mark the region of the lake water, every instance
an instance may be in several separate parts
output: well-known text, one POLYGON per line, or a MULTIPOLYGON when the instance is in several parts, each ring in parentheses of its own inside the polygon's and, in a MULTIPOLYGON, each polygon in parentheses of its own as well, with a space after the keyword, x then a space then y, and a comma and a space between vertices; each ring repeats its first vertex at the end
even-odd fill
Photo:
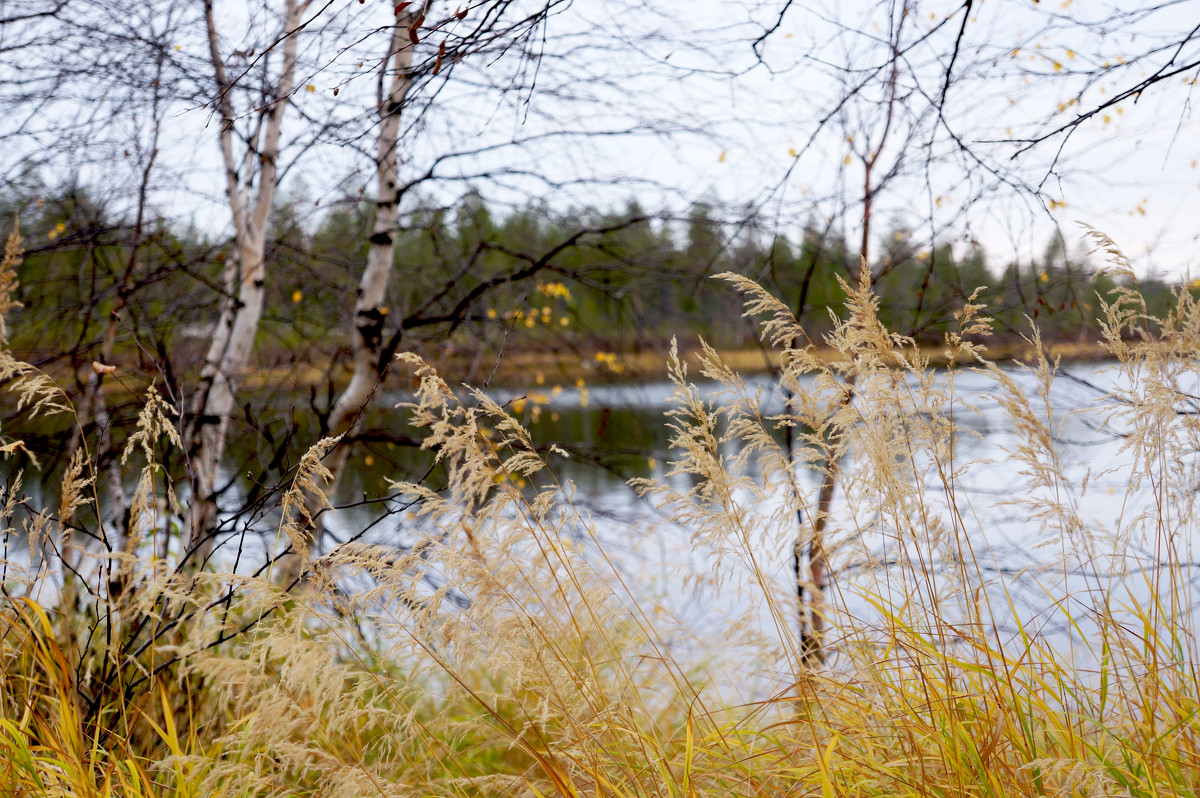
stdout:
MULTIPOLYGON (((839 622, 871 623, 872 610, 862 594, 895 598, 913 587, 904 583, 912 557, 920 558, 924 572, 946 576, 937 586, 951 606, 973 589, 1002 610, 992 615, 1001 635, 1015 637, 1031 624, 1057 647, 1086 662, 1092 655, 1087 645, 1092 615, 1101 607, 1115 613, 1158 597, 1187 629, 1195 630, 1200 571, 1196 566, 1196 486, 1200 486, 1200 429, 1195 422, 1200 383, 1193 372, 1175 376, 1166 404, 1174 408, 1140 452, 1127 447, 1147 397, 1113 398, 1130 380, 1105 363, 1064 366, 1045 395, 1033 375, 1015 367, 1004 369, 1018 396, 1028 396, 1032 422, 1047 431, 1044 450, 1023 460, 1013 453, 1035 433, 998 398, 995 378, 963 372, 955 375, 951 408, 957 430, 946 459, 895 452, 912 481, 907 505, 920 521, 889 514, 862 477, 878 465, 854 450, 846 460, 830 523, 831 558, 837 578, 830 598, 839 622), (979 584, 957 582, 963 558, 970 558, 979 584), (1060 476, 1046 481, 1043 466, 1060 476)), ((675 407, 676 387, 665 380, 575 388, 534 385, 528 392, 494 391, 491 395, 525 423, 539 447, 560 446, 572 456, 550 458, 554 478, 568 497, 582 547, 622 582, 623 600, 672 618, 693 635, 678 648, 702 656, 715 643, 743 634, 778 635, 771 607, 795 607, 791 552, 799 527, 794 513, 782 511, 784 495, 778 488, 759 497, 744 489, 733 495, 752 530, 744 539, 713 543, 694 525, 675 523, 666 509, 641 497, 628 485, 629 478, 654 478, 685 494, 698 483, 691 475, 671 475, 673 452, 665 413, 675 407)), ((410 545, 424 534, 423 521, 389 488, 390 479, 412 479, 427 470, 431 455, 402 445, 381 443, 358 446, 327 524, 334 542, 356 538, 385 545, 410 545)), ((368 425, 409 434, 406 393, 379 397, 368 425)), ((783 396, 765 375, 748 381, 750 391, 761 391, 764 416, 783 412, 783 396)), ((797 475, 810 507, 815 504, 819 474, 813 469, 797 475)), ((915 429, 930 421, 919 403, 896 411, 915 429)), ((774 690, 778 663, 763 663, 756 692, 774 690)), ((716 383, 699 382, 698 391, 718 405, 732 400, 716 383)), ((737 442, 726 442, 720 454, 728 460, 738 453, 737 442)), ((945 391, 948 378, 943 372, 930 385, 945 391)), ((258 558, 248 549, 239 570, 258 558)), ((532 482, 545 485, 550 477, 541 473, 532 482)), ((755 480, 753 460, 745 474, 755 480)), ((269 529, 269 515, 257 521, 269 529)))
MULTIPOLYGON (((1097 612, 1120 613, 1156 598, 1195 632, 1200 572, 1195 566, 1195 486, 1200 486, 1196 454, 1200 447, 1190 398, 1200 394, 1193 374, 1175 377, 1175 413, 1149 443, 1162 451, 1130 451, 1126 446, 1141 408, 1108 395, 1130 382, 1110 364, 1077 364, 1063 367, 1045 394, 1032 373, 1006 368, 1015 396, 1028 397, 1030 418, 1046 432, 1045 448, 1022 458, 1015 453, 1035 433, 998 398, 995 378, 962 372, 954 380, 952 470, 919 451, 906 466, 915 485, 909 503, 921 517, 915 534, 904 520, 886 516, 859 477, 873 466, 853 451, 843 464, 845 489, 836 495, 831 521, 832 559, 838 583, 830 598, 841 617, 869 624, 872 611, 861 594, 895 597, 914 585, 903 586, 910 559, 920 557, 923 572, 944 575, 937 587, 950 607, 969 590, 982 591, 1001 637, 1015 638, 1031 629, 1084 663, 1095 657, 1086 644, 1097 612), (965 586, 958 577, 968 569, 979 583, 965 586), (1164 506, 1164 491, 1175 491, 1164 506)), ((675 459, 664 414, 674 406, 675 385, 654 381, 631 385, 492 393, 496 400, 517 411, 540 446, 556 444, 572 452, 571 459, 551 458, 553 470, 605 556, 637 603, 653 605, 696 631, 696 650, 728 637, 731 626, 771 635, 775 622, 763 589, 783 608, 794 605, 791 551, 798 527, 794 516, 781 511, 781 494, 754 499, 746 490, 734 495, 755 527, 749 546, 697 543, 697 529, 670 521, 669 512, 638 496, 626 481, 631 477, 653 477, 684 493, 696 484, 694 477, 668 474, 675 459)), ((356 471, 342 498, 348 501, 381 488, 390 472, 377 461, 356 471)), ((421 524, 402 512, 376 528, 371 537, 381 543, 411 540, 421 524)), ((340 510, 332 521, 340 537, 353 534, 372 520, 368 508, 340 510)), ((750 390, 762 390, 764 415, 781 413, 784 398, 768 377, 750 380, 750 390)), ((813 469, 798 476, 810 505, 815 505, 819 474, 813 469)), ((700 382, 697 389, 718 404, 730 399, 716 383, 700 382)), ((390 423, 404 424, 405 410, 395 410, 390 423)), ((739 447, 726 443, 721 454, 731 459, 739 447)), ((918 408, 907 408, 915 424, 924 423, 918 408)), ((933 384, 943 390, 948 377, 942 373, 933 384)), ((412 400, 397 394, 387 405, 412 400)))

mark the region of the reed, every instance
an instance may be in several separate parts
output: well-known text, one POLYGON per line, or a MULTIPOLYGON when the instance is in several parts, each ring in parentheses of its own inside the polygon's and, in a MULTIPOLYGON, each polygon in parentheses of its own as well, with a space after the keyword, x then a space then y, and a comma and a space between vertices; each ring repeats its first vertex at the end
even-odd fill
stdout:
MULTIPOLYGON (((172 446, 172 411, 154 396, 127 453, 143 461, 132 544, 114 551, 73 533, 81 506, 107 517, 86 456, 67 472, 58 505, 17 524, 19 483, 5 491, 6 535, 50 554, 5 568, 0 615, 0 783, 12 795, 613 796, 1152 796, 1200 794, 1200 732, 1190 546, 1194 537, 1200 306, 1183 290, 1167 317, 1149 318, 1127 263, 1111 241, 1093 232, 1121 286, 1105 303, 1104 341, 1117 373, 1094 418, 1121 438, 1129 512, 1099 524, 1087 511, 1094 486, 1069 480, 1054 441, 1060 412, 1049 399, 1061 366, 1043 354, 1022 376, 987 360, 985 309, 968 303, 935 371, 915 343, 882 327, 868 277, 850 286, 843 318, 818 355, 787 308, 749 281, 730 276, 778 352, 788 406, 778 413, 709 347, 700 356, 700 374, 724 387, 718 399, 701 393, 676 355, 669 364, 677 401, 668 417, 675 455, 667 478, 635 485, 713 570, 655 582, 553 475, 562 450, 540 443, 486 393, 453 391, 426 362, 404 355, 420 381, 408 414, 445 470, 446 484, 397 484, 415 514, 406 546, 356 542, 321 550, 300 533, 326 440, 301 465, 268 534, 283 555, 296 540, 306 580, 298 587, 276 584, 264 563, 185 568, 156 498, 168 490, 155 467, 157 447, 172 446), (1008 426, 1024 486, 997 501, 972 490, 961 379, 990 380, 990 395, 1008 426), (1047 556, 1039 569, 1014 577, 990 559, 978 531, 999 511, 1022 518, 1047 556), (745 612, 699 627, 677 610, 697 597, 714 597, 745 612), (818 660, 801 633, 801 611, 822 630, 818 660), (1132 542, 1144 543, 1156 560, 1135 567, 1124 555, 1132 542), (827 587, 808 580, 814 550, 829 574, 827 587), (1028 613, 1030 584, 1043 588, 1043 612, 1028 613), (777 433, 786 424, 799 444, 788 451, 777 433), (68 606, 61 586, 81 583, 68 606), (1051 615, 1066 635, 1046 631, 1051 615)), ((6 374, 41 411, 68 407, 52 385, 5 353, 6 374)), ((4 273, 14 272, 20 246, 12 238, 4 273)), ((1031 329, 1031 351, 1045 352, 1031 329)))

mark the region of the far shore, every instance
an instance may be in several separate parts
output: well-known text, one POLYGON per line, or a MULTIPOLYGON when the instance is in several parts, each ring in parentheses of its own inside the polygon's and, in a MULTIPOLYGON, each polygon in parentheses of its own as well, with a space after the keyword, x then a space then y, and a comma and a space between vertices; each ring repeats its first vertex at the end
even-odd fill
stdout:
MULTIPOLYGON (((452 385, 517 388, 614 384, 668 379, 668 350, 648 347, 635 352, 610 352, 590 350, 525 350, 496 353, 485 351, 468 352, 448 348, 419 352, 452 385)), ((311 353, 295 362, 260 362, 240 379, 243 390, 326 394, 330 389, 340 390, 351 376, 344 366, 332 364, 327 358, 311 353)), ((736 372, 748 376, 768 373, 779 366, 779 352, 761 347, 717 350, 723 362, 736 372)), ((1101 341, 1044 342, 1046 356, 1066 362, 1098 362, 1112 357, 1101 341)), ((1029 342, 1022 340, 989 345, 986 355, 992 362, 1033 362, 1036 352, 1029 342)), ((117 362, 115 371, 105 376, 104 387, 106 395, 141 393, 145 383, 117 362)), ((944 346, 921 346, 918 351, 934 368, 947 366, 950 355, 944 346)), ((700 378, 698 346, 679 348, 692 378, 700 378)), ((846 360, 842 354, 832 349, 816 349, 818 356, 830 363, 846 360)), ((399 387, 413 378, 395 370, 389 384, 399 387)), ((84 366, 77 376, 85 380, 90 367, 84 366)), ((59 384, 71 384, 69 378, 59 384)))
MULTIPOLYGON (((583 354, 577 352, 519 351, 473 356, 440 353, 426 358, 453 384, 464 382, 477 386, 525 387, 532 385, 572 385, 579 381, 615 384, 668 378, 668 350, 644 349, 637 352, 616 353, 598 352, 583 354)), ((778 351, 756 347, 750 348, 717 350, 723 362, 736 372, 748 376, 766 373, 778 368, 780 356, 778 351)), ((1107 348, 1099 341, 1044 342, 1044 351, 1049 358, 1070 362, 1098 362, 1112 358, 1107 348)), ((1014 362, 1031 363, 1037 358, 1033 345, 1024 340, 988 346, 988 360, 999 363, 1014 362)), ((919 347, 919 353, 934 369, 949 365, 950 355, 945 345, 919 347)), ((680 348, 691 378, 699 378, 699 347, 680 348)), ((829 364, 847 360, 838 350, 816 349, 819 357, 829 364)))

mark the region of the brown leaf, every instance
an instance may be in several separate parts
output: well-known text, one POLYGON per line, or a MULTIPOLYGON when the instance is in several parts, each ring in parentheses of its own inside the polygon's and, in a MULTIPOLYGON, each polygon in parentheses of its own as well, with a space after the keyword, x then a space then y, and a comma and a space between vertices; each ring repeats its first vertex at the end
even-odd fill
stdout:
POLYGON ((106 374, 114 372, 118 368, 114 365, 107 365, 97 361, 93 361, 92 366, 93 370, 98 374, 106 374))
POLYGON ((433 75, 437 75, 440 71, 446 48, 445 42, 444 40, 440 43, 433 71, 433 75))

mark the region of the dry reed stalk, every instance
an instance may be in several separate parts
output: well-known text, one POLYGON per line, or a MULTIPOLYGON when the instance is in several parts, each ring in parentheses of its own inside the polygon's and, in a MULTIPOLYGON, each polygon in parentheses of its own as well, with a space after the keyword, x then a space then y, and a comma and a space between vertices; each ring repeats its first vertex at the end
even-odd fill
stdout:
MULTIPOLYGON (((1105 309, 1105 337, 1122 373, 1100 412, 1131 462, 1129 491, 1147 489, 1152 501, 1105 527, 1085 516, 1093 487, 1073 478, 1056 445, 1055 362, 1044 356, 1026 377, 984 363, 982 308, 969 301, 945 344, 953 372, 936 374, 913 342, 880 327, 868 280, 848 288, 848 312, 826 344, 845 356, 832 364, 810 347, 785 307, 748 280, 732 278, 779 354, 790 400, 778 414, 709 347, 699 353, 701 373, 725 387, 721 401, 704 396, 673 352, 676 405, 668 416, 674 454, 667 479, 637 485, 713 565, 712 579, 665 583, 678 603, 747 591, 757 602, 705 637, 654 594, 551 466, 562 451, 540 446, 510 412, 480 392, 461 398, 424 362, 407 355, 420 383, 409 412, 443 470, 445 483, 396 485, 409 508, 399 545, 360 541, 322 549, 305 534, 308 496, 321 490, 327 439, 309 451, 264 527, 291 541, 299 570, 323 574, 305 593, 290 593, 263 572, 182 569, 178 547, 161 560, 159 446, 175 446, 173 411, 152 394, 125 451, 143 457, 128 548, 82 548, 78 614, 54 614, 25 594, 41 576, 6 577, 0 607, 0 780, 22 794, 144 795, 762 796, 1191 795, 1200 791, 1198 652, 1186 609, 1200 424, 1194 411, 1200 306, 1183 291, 1168 318, 1151 320, 1133 287, 1124 283, 1105 309), (1046 617, 1023 612, 1022 578, 990 569, 976 518, 998 506, 1034 525, 1036 540, 1088 572, 1081 592, 1046 581, 1046 617), (965 480, 973 468, 957 444, 968 411, 955 383, 964 373, 989 382, 1024 487, 1001 505, 972 494, 965 480), (830 572, 828 597, 810 606, 823 664, 795 622, 793 573, 780 578, 799 512, 808 520, 809 588, 830 572), (1092 572, 1141 536, 1161 560, 1110 582, 1092 572), (1047 617, 1058 618, 1095 657, 1083 666, 1040 628, 1047 617), (783 426, 803 445, 787 450, 779 440, 783 426), (737 691, 764 682, 773 692, 744 696, 737 691)), ((79 454, 39 535, 53 541, 96 501, 89 462, 79 454)), ((39 379, 2 350, 10 380, 39 379)), ((7 537, 17 501, 10 484, 3 511, 7 537)), ((37 387, 22 408, 57 400, 37 387)))

